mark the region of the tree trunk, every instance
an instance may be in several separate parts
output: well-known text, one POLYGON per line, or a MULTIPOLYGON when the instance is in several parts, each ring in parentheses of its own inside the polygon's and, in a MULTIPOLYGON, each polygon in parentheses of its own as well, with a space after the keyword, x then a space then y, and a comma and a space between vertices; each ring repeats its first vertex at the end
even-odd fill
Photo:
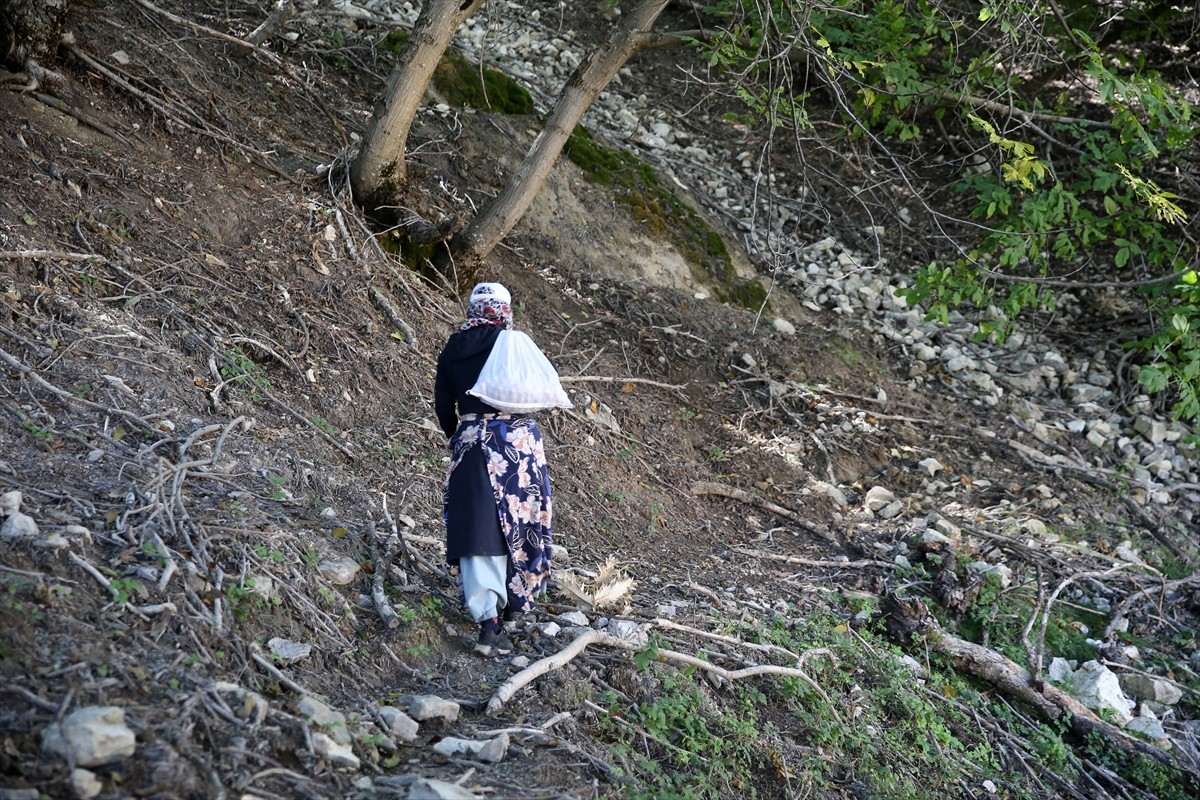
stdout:
POLYGON ((503 192, 477 217, 450 241, 450 250, 461 273, 469 275, 523 216, 549 173, 568 138, 590 105, 628 59, 649 41, 648 31, 670 0, 646 0, 623 17, 606 44, 590 54, 580 65, 564 88, 546 125, 533 144, 519 170, 503 192))
POLYGON ((29 61, 33 59, 44 67, 49 67, 54 63, 69 0, 0 0, 0 64, 24 72, 29 61))
POLYGON ((432 75, 457 29, 483 4, 486 0, 427 0, 415 24, 410 38, 398 54, 398 61, 374 110, 360 151, 351 168, 351 188, 356 201, 369 212, 391 200, 395 190, 405 179, 405 157, 408 133, 432 75))

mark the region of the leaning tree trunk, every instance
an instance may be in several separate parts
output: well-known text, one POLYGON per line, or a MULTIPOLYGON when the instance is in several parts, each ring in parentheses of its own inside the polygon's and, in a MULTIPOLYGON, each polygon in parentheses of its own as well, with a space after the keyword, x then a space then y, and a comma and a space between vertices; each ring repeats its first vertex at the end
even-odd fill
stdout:
POLYGON ((427 0, 414 26, 410 39, 401 50, 387 85, 375 107, 360 151, 351 168, 351 186, 355 200, 369 211, 392 200, 395 189, 404 181, 407 138, 414 118, 432 76, 455 32, 486 0, 427 0))
POLYGON ((546 125, 535 141, 516 175, 500 195, 450 242, 450 251, 462 273, 470 274, 522 217, 532 202, 573 130, 593 101, 631 56, 650 41, 648 31, 670 0, 647 0, 623 17, 605 45, 594 51, 583 61, 564 88, 546 125))
POLYGON ((64 20, 70 0, 0 0, 0 64, 21 71, 25 70, 32 59, 47 68, 54 63, 64 20))

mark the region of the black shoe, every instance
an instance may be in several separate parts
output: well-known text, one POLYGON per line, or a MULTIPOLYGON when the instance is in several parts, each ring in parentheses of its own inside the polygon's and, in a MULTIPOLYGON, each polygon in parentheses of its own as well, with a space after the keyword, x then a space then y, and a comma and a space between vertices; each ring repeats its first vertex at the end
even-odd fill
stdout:
POLYGON ((513 651, 512 641, 504 631, 498 618, 492 618, 481 623, 479 637, 474 649, 476 653, 484 656, 501 655, 507 655, 513 651))

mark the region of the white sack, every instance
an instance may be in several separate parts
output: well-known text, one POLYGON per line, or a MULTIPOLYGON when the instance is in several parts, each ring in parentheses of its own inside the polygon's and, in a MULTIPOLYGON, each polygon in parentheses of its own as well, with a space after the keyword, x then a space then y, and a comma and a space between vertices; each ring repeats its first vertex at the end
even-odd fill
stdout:
POLYGON ((553 407, 572 408, 572 404, 561 386, 557 372, 546 357, 528 335, 518 331, 501 330, 476 383, 468 392, 503 412, 522 413, 553 407))

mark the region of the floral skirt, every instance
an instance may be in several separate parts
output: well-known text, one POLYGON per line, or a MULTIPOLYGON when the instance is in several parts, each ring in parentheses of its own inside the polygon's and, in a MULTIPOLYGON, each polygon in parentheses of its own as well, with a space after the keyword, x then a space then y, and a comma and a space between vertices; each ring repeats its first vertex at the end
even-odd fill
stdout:
POLYGON ((541 435, 535 421, 529 416, 497 413, 464 416, 448 445, 452 454, 444 485, 444 516, 447 522, 447 558, 454 561, 465 555, 487 554, 494 531, 488 510, 493 509, 499 524, 499 533, 509 556, 508 588, 508 609, 525 613, 533 610, 535 597, 547 588, 551 570, 552 518, 552 491, 541 435), (451 524, 453 507, 455 519, 462 519, 463 504, 470 504, 478 521, 465 531, 461 523, 451 524), (483 457, 481 480, 465 475, 454 476, 457 469, 470 470, 478 455, 483 457), (491 489, 491 497, 484 495, 488 483, 491 489))

